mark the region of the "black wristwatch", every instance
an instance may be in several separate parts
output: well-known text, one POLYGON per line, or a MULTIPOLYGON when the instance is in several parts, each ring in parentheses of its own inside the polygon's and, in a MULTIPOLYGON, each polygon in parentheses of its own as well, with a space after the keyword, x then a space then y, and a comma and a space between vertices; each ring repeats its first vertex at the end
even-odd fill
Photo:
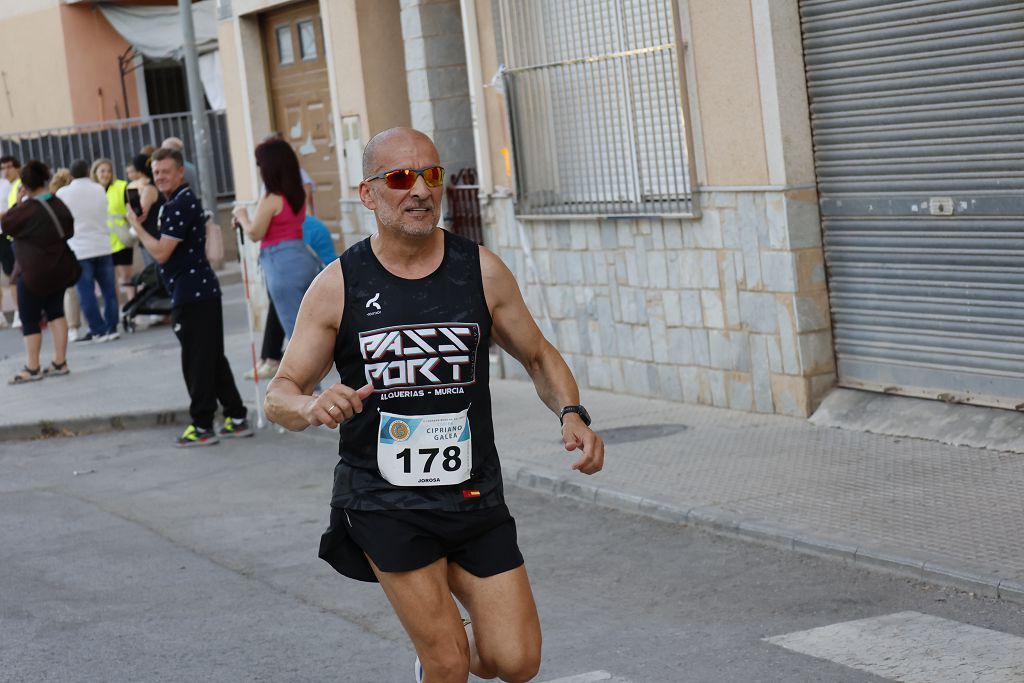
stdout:
POLYGON ((577 413, 588 427, 591 425, 591 418, 587 410, 581 405, 570 405, 562 408, 559 417, 561 424, 564 424, 564 418, 567 413, 577 413))

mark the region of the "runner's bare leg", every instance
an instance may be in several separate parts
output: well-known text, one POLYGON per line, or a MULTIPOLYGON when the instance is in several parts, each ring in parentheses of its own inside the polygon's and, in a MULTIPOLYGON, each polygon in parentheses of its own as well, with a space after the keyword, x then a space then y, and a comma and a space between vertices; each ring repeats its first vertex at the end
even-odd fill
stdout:
POLYGON ((383 572, 369 559, 371 566, 403 626, 411 639, 424 671, 423 683, 466 683, 470 669, 470 656, 469 643, 458 608, 448 586, 446 558, 442 558, 420 569, 406 572, 383 572))
POLYGON ((465 607, 471 619, 474 640, 472 672, 482 678, 500 677, 504 681, 515 683, 532 679, 539 670, 542 640, 539 619, 525 565, 487 578, 477 577, 453 562, 448 564, 448 582, 452 592, 465 607))
POLYGON ((478 677, 487 679, 497 677, 512 683, 531 680, 539 668, 541 639, 539 621, 524 566, 486 579, 477 577, 443 558, 423 568, 408 572, 383 572, 370 563, 395 611, 412 641, 424 669, 424 683, 465 683, 471 670, 478 677), (477 651, 472 650, 452 593, 469 611, 477 651))

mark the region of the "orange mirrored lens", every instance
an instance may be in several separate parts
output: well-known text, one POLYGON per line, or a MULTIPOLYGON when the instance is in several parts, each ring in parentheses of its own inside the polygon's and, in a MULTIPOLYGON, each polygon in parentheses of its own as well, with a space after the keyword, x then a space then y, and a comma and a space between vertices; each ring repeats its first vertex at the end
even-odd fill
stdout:
POLYGON ((413 186, 417 175, 415 171, 407 169, 398 170, 392 171, 384 175, 384 179, 387 186, 392 189, 407 190, 413 186))
POLYGON ((442 167, 437 166, 425 169, 421 172, 427 187, 437 187, 443 184, 443 174, 444 172, 442 167))
POLYGON ((442 185, 444 172, 443 167, 436 166, 420 170, 412 169, 400 169, 389 172, 384 175, 384 179, 387 186, 392 189, 401 190, 407 190, 413 187, 418 175, 422 175, 427 186, 433 188, 438 187, 442 185))

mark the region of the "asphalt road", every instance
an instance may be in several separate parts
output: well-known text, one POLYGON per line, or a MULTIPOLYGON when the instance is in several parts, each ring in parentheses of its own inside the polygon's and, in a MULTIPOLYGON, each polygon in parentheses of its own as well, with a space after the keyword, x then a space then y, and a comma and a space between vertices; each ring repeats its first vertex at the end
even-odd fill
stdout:
MULTIPOLYGON (((0 444, 0 681, 411 681, 413 653, 378 586, 345 580, 315 557, 319 535, 326 523, 333 456, 324 440, 263 430, 257 438, 182 452, 169 447, 178 430, 168 429, 0 444)), ((711 536, 705 533, 512 488, 508 493, 541 612, 546 640, 540 682, 582 675, 576 681, 864 681, 885 679, 766 643, 765 638, 846 621, 910 610, 1023 636, 1022 608, 846 566, 837 562, 711 536)))

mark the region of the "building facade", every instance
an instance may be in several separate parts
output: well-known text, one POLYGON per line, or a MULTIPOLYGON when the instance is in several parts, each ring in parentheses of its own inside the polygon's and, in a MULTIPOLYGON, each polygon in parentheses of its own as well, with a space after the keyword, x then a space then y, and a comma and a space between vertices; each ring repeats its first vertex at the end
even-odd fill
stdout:
MULTIPOLYGON (((360 149, 373 134, 392 125, 412 125, 433 135, 449 174, 470 166, 476 171, 485 243, 514 270, 531 309, 585 387, 758 412, 808 416, 830 388, 840 385, 1004 406, 1023 390, 1019 366, 1024 282, 1019 279, 1021 133, 1019 111, 1023 3, 982 0, 971 11, 942 0, 891 3, 884 11, 870 1, 768 0, 341 0, 288 3, 266 0, 219 0, 220 29, 238 196, 254 202, 258 186, 251 161, 254 144, 273 131, 285 133, 309 168, 319 165, 317 208, 333 227, 340 250, 373 231, 373 219, 357 199, 360 149), (992 79, 960 97, 960 108, 943 103, 943 85, 973 65, 983 64, 992 79), (955 162, 923 142, 938 134, 958 138, 957 155, 971 160, 968 185, 946 182, 955 162), (987 253, 961 262, 954 255, 979 230, 987 253), (943 305, 941 265, 966 272, 943 305), (856 179, 887 172, 899 184, 896 194, 856 179), (923 150, 925 171, 900 162, 923 150), (1001 276, 981 263, 999 251, 1001 276), (922 98, 900 98, 898 90, 915 87, 922 98), (888 224, 876 208, 895 203, 888 224), (318 77, 303 75, 323 55, 318 77), (985 326, 971 320, 972 311, 986 312, 985 326), (938 253, 935 263, 909 255, 938 253), (922 75, 941 79, 935 84, 919 84, 922 75)), ((517 363, 500 356, 504 375, 521 376, 517 363)))
POLYGON ((122 83, 117 57, 129 49, 129 45, 90 3, 65 2, 61 0, 24 0, 5 4, 0 15, 0 42, 5 53, 0 78, 0 134, 61 127, 125 117, 126 102, 130 113, 138 115, 140 108, 138 77, 134 74, 122 83))

